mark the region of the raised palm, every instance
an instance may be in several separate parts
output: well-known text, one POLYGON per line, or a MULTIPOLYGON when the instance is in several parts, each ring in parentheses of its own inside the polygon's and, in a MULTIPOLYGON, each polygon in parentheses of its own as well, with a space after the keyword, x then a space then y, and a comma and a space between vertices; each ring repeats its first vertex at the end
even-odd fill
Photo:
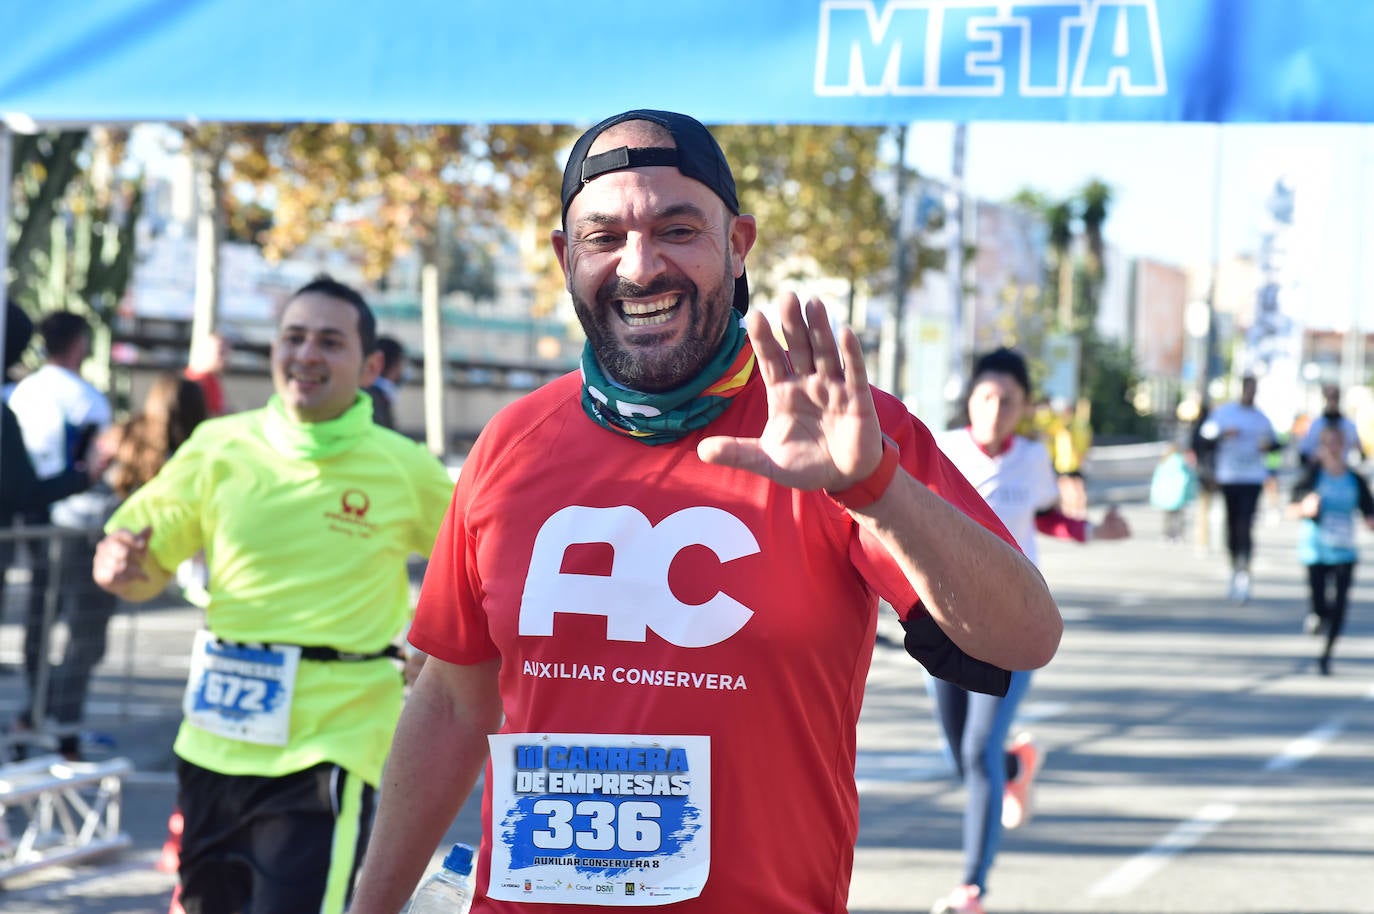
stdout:
POLYGON ((697 451, 703 461, 748 470, 787 486, 803 490, 844 489, 868 476, 877 466, 882 452, 881 434, 859 342, 848 328, 842 330, 838 341, 832 333, 824 305, 817 299, 808 300, 804 310, 796 295, 789 295, 781 306, 781 326, 788 350, 782 350, 767 319, 757 312, 749 314, 748 329, 767 391, 769 417, 759 439, 714 436, 701 441, 697 451))

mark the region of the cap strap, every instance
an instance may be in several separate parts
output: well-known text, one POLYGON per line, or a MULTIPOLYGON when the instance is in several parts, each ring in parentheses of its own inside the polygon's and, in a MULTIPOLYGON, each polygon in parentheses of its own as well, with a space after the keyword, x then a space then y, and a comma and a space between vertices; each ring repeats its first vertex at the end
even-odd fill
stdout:
POLYGON ((650 147, 638 148, 620 147, 597 155, 589 156, 584 160, 581 173, 581 181, 584 185, 600 175, 613 171, 637 167, 658 166, 678 166, 678 149, 663 147, 650 147))

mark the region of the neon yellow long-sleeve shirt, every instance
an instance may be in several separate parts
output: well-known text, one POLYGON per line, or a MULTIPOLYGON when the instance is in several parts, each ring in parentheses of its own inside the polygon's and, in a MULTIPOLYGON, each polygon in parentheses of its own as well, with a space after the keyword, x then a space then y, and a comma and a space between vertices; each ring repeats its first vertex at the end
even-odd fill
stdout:
MULTIPOLYGON (((152 527, 151 554, 167 570, 203 549, 210 572, 206 627, 222 640, 332 647, 345 652, 373 653, 390 644, 411 617, 407 559, 412 554, 428 555, 453 489, 447 470, 420 445, 372 423, 370 399, 361 395, 347 414, 330 422, 301 425, 289 421, 276 399, 266 408, 204 422, 151 482, 136 491, 111 519, 106 529, 152 527)), ((174 747, 177 754, 196 765, 225 774, 282 775, 328 760, 377 784, 402 702, 402 681, 394 662, 381 659, 356 662, 302 660, 296 674, 287 745, 275 746, 227 738, 184 721, 174 747)))

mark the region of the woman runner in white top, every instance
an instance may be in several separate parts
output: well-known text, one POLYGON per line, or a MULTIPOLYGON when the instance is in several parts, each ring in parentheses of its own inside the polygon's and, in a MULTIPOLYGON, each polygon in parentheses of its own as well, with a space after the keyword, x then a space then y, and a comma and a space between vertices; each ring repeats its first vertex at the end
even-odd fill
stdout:
MULTIPOLYGON (((1082 542, 1092 539, 1119 539, 1130 535, 1128 525, 1113 507, 1096 526, 1065 516, 1059 509, 1059 488, 1050 456, 1044 444, 1015 434, 1031 403, 1029 374, 1023 357, 1004 347, 980 357, 973 368, 966 405, 968 425, 937 435, 937 443, 1002 520, 1028 558, 1038 564, 1035 531, 1082 542)), ((948 750, 967 791, 963 833, 965 868, 961 883, 931 909, 934 914, 984 914, 982 899, 1003 828, 1016 828, 1030 818, 1030 789, 1040 763, 1040 754, 1033 740, 1023 732, 1006 748, 1016 710, 1030 683, 1030 671, 1013 672, 1007 694, 1002 697, 972 692, 933 677, 927 679, 948 750)))

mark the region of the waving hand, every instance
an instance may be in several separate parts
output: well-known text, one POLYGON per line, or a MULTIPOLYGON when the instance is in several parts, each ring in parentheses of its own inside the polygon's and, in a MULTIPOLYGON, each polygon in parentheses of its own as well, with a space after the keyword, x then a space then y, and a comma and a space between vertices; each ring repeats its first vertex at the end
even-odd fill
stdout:
POLYGON ((831 330, 824 304, 813 298, 803 308, 797 296, 790 294, 781 306, 781 326, 788 350, 781 349, 766 318, 755 310, 748 315, 748 330, 767 391, 769 418, 759 439, 719 436, 703 439, 697 453, 704 462, 745 469, 792 488, 842 490, 872 474, 882 457, 882 437, 858 338, 848 327, 842 329, 838 342, 831 330))

